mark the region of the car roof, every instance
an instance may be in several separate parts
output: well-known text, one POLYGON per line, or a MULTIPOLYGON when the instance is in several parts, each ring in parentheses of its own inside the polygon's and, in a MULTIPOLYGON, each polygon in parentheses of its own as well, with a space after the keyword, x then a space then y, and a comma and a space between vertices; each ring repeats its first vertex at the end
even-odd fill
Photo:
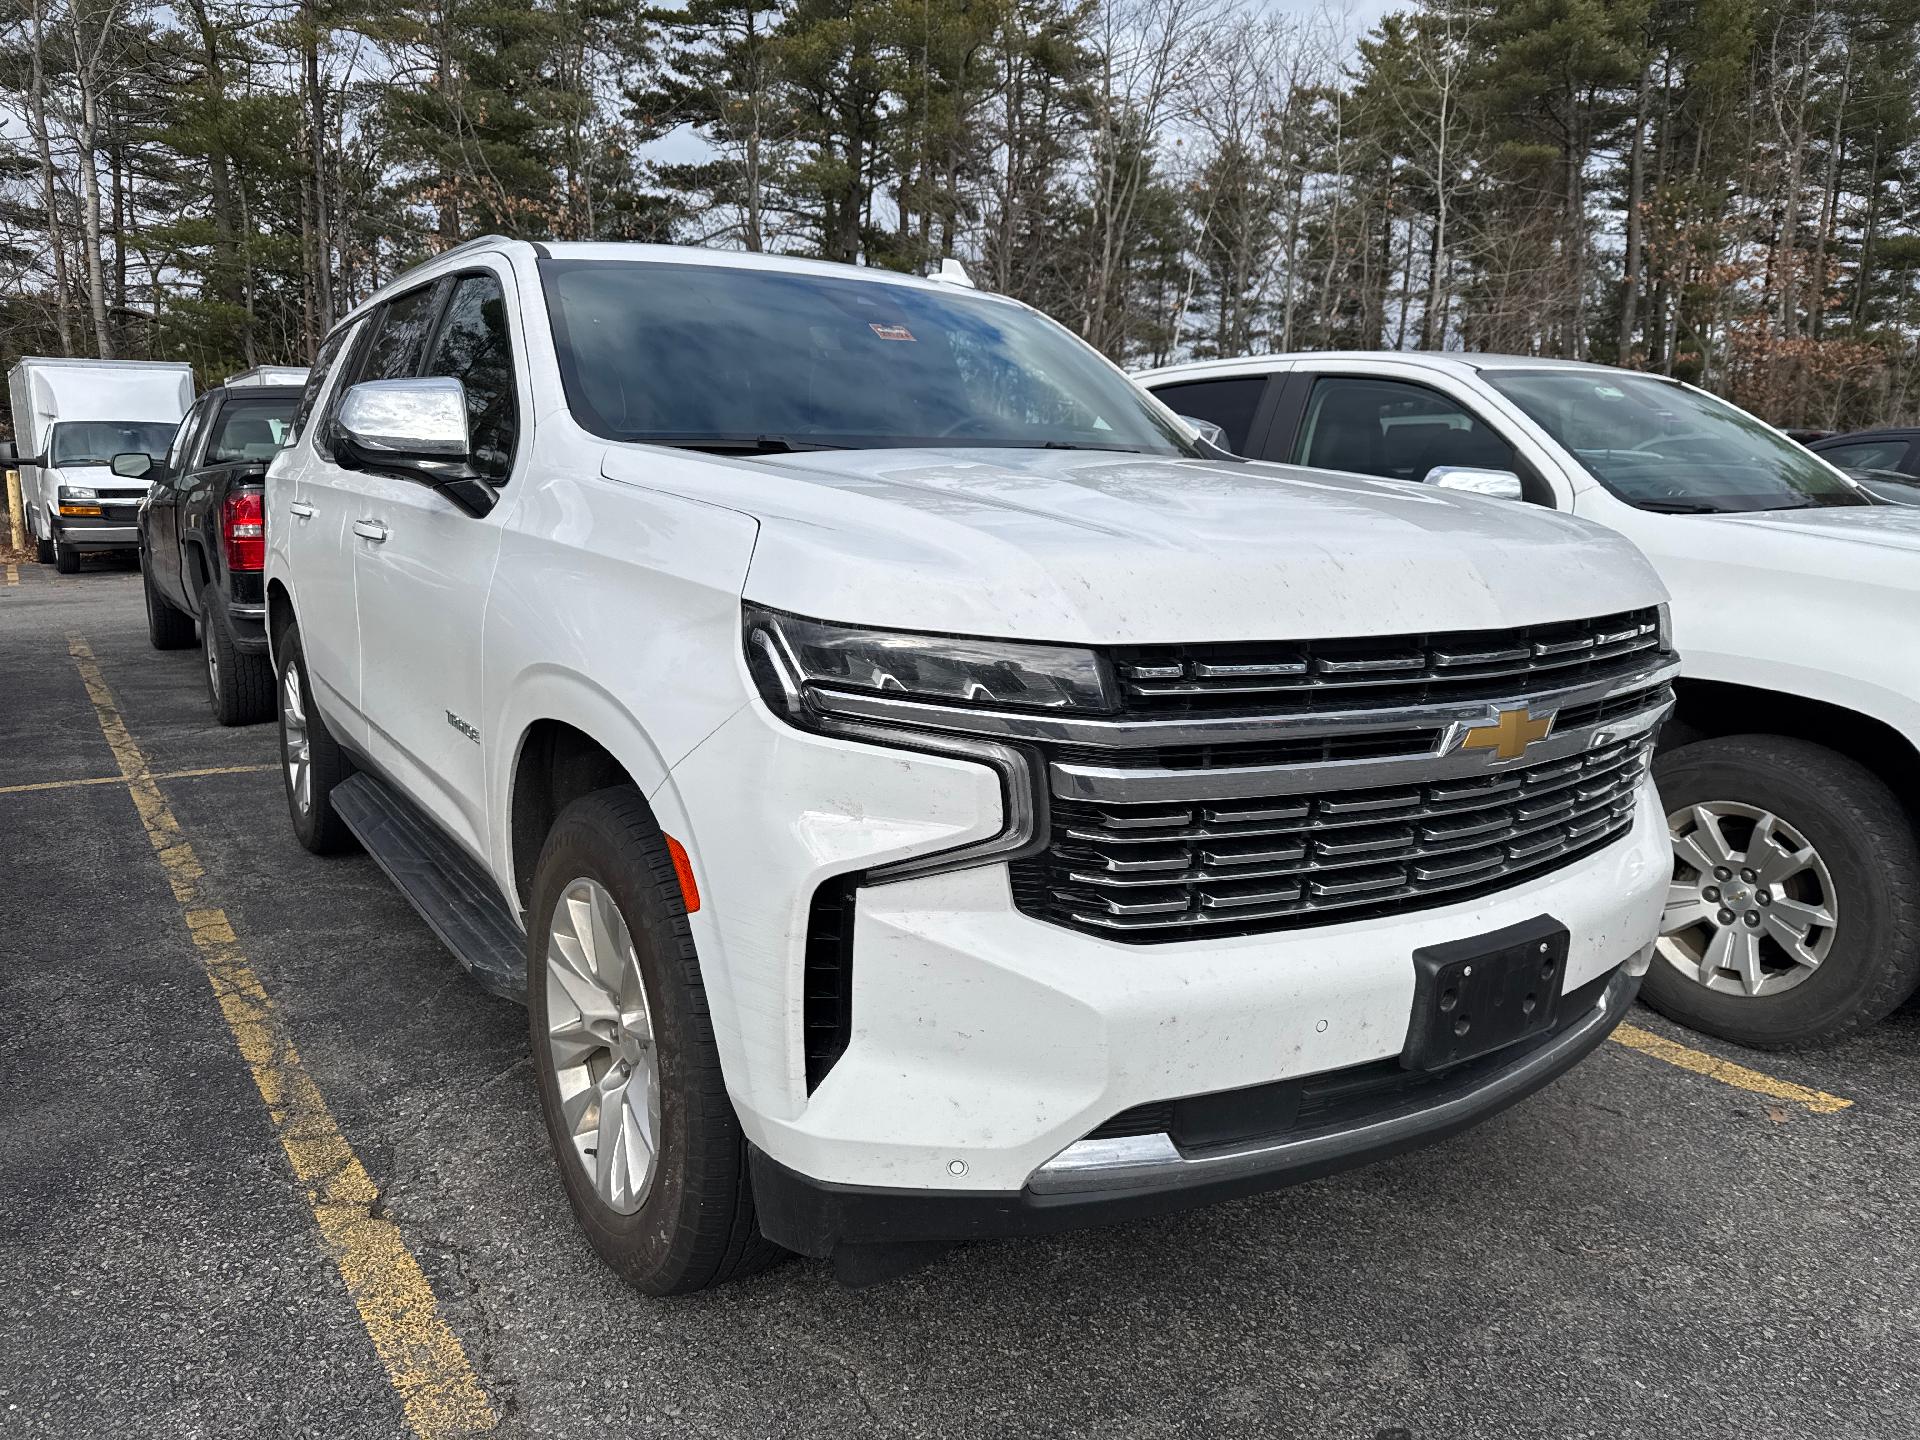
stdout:
POLYGON ((1270 369, 1281 370, 1306 361, 1379 361, 1456 374, 1504 370, 1563 370, 1618 374, 1614 367, 1544 357, 1456 352, 1373 350, 1368 351, 1322 350, 1285 352, 1225 359, 1195 361, 1133 372, 1136 380, 1197 379, 1212 374, 1254 374, 1270 369))
POLYGON ((292 384, 260 385, 252 384, 233 386, 223 384, 211 387, 204 393, 208 395, 224 395, 245 397, 254 396, 280 397, 285 396, 300 397, 304 392, 304 386, 292 384))
POLYGON ((335 329, 361 317, 384 297, 402 285, 427 281, 443 274, 457 272, 478 255, 493 254, 505 257, 684 265, 794 274, 903 286, 941 294, 972 294, 1000 303, 1028 308, 1013 298, 964 286, 949 280, 923 278, 902 272, 780 254, 634 242, 573 241, 569 242, 528 241, 488 235, 459 245, 393 278, 335 324, 335 329))

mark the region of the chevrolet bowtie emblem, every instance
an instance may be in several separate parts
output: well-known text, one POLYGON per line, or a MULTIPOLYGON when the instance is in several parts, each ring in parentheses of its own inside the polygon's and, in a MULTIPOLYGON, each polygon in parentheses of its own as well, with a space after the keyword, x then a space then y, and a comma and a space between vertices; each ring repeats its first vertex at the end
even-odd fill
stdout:
POLYGON ((1554 713, 1535 718, 1527 707, 1499 711, 1494 723, 1468 728, 1459 747, 1464 750, 1490 750, 1497 760, 1509 760, 1521 757, 1530 745, 1547 737, 1554 722, 1554 713))

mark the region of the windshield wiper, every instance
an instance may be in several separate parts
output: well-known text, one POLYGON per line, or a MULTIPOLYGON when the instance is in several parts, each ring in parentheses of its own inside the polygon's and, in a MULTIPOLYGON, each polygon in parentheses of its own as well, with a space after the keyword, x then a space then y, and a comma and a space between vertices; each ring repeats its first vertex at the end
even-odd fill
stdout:
POLYGON ((1054 440, 1043 441, 1040 448, 1055 450, 1094 451, 1137 454, 1146 453, 1139 448, 1130 446, 1054 440))
POLYGON ((716 453, 774 454, 841 450, 847 446, 809 441, 773 434, 764 434, 757 436, 672 436, 646 435, 632 437, 639 442, 716 453))
POLYGON ((1638 508, 1655 513, 1682 515, 1722 514, 1737 513, 1721 507, 1686 501, 1653 499, 1632 501, 1638 508))

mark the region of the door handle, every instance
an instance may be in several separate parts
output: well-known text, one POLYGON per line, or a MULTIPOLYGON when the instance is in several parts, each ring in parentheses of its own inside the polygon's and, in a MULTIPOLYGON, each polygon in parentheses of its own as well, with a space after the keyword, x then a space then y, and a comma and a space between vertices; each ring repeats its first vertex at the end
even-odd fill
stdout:
POLYGON ((388 537, 388 531, 385 525, 377 521, 363 520, 353 522, 353 530, 356 535, 376 544, 384 542, 388 537))
POLYGON ((313 517, 316 512, 312 506, 303 502, 290 502, 289 509, 291 514, 298 518, 305 519, 313 517))

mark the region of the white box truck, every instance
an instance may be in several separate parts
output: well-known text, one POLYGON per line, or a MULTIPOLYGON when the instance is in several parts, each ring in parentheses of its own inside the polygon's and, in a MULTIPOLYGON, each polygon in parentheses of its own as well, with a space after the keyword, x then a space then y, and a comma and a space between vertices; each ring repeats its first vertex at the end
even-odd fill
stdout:
POLYGON ((136 451, 163 458, 195 394, 192 368, 184 362, 111 361, 25 357, 9 372, 9 392, 26 518, 40 562, 54 564, 63 574, 76 571, 82 553, 137 549, 136 510, 150 483, 147 479, 116 476, 110 468, 114 455, 136 451))

